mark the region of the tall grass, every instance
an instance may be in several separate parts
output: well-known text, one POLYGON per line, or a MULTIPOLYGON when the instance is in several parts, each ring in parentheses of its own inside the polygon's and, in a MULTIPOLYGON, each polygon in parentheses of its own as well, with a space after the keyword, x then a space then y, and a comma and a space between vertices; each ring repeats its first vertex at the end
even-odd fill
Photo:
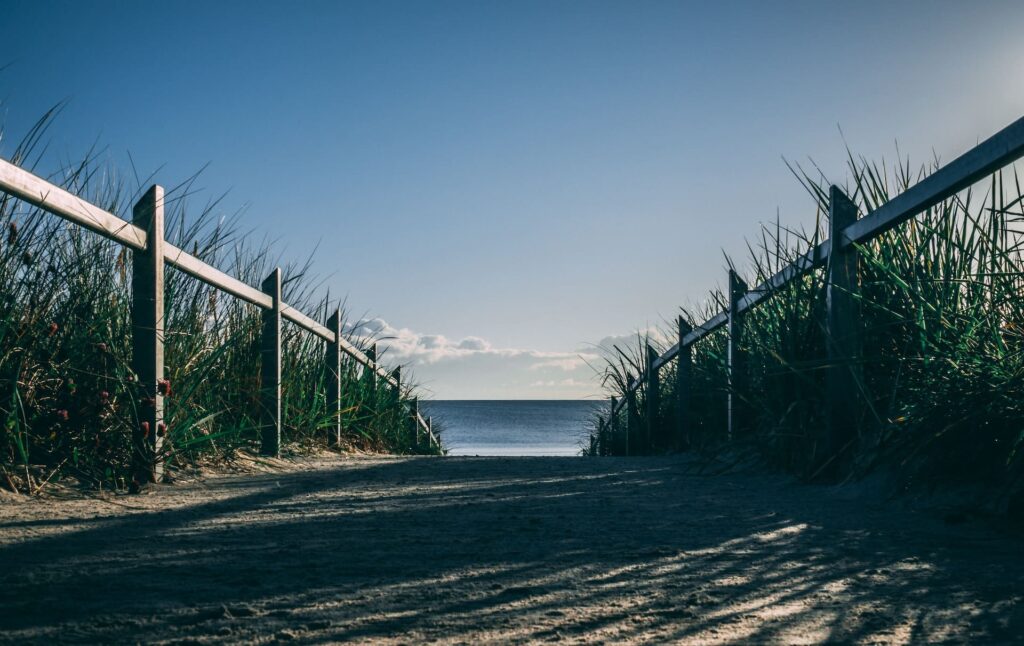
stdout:
MULTIPOLYGON (((1016 492, 1024 483, 1021 449, 1024 444, 1024 259, 1022 255, 1022 189, 1015 170, 1011 168, 948 200, 857 249, 863 338, 857 444, 843 468, 851 476, 883 466, 895 467, 909 480, 928 484, 956 482, 995 485, 1016 492)), ((727 446, 731 451, 752 452, 777 465, 813 478, 832 456, 822 454, 825 367, 824 274, 821 269, 787 285, 745 316, 743 346, 747 354, 747 389, 734 393, 753 411, 750 431, 727 446)), ((674 361, 662 371, 661 402, 654 421, 672 441, 652 448, 664 452, 692 446, 712 450, 726 447, 725 394, 725 332, 719 331, 694 346, 690 425, 683 436, 674 430, 674 361)), ((828 183, 794 168, 795 174, 815 202, 816 219, 809 231, 789 231, 778 224, 764 229, 757 245, 751 245, 748 283, 759 284, 826 236, 828 183)), ((845 189, 864 215, 935 170, 937 164, 912 171, 909 162, 892 168, 849 157, 850 181, 845 189)), ((622 396, 625 372, 640 373, 645 368, 639 345, 609 354, 603 374, 610 394, 622 396)), ((698 324, 726 306, 723 291, 711 292, 704 311, 682 314, 698 324)), ((642 388, 637 408, 642 416, 650 415, 642 388)), ((611 441, 597 452, 618 452, 619 443, 611 441)), ((674 339, 675 329, 665 329, 664 336, 674 339)))
MULTIPOLYGON (((46 479, 72 476, 88 484, 110 487, 124 487, 129 474, 132 429, 137 426, 140 399, 130 367, 131 257, 127 249, 5 195, 0 195, 0 454, 1 482, 18 491, 34 491, 46 479)), ((166 320, 165 363, 172 394, 167 398, 166 456, 172 466, 258 446, 260 310, 168 267, 166 275, 166 320)), ((192 180, 167 191, 167 237, 172 243, 249 284, 259 284, 276 263, 271 245, 240 233, 238 217, 221 218, 217 201, 192 207, 192 180)), ((283 438, 293 446, 327 445, 332 417, 326 406, 324 344, 286 321, 283 334, 283 438)), ((369 451, 430 452, 438 450, 416 444, 405 407, 413 389, 406 385, 399 397, 373 383, 354 361, 345 360, 342 378, 342 419, 347 447, 369 451)), ((133 190, 92 154, 48 179, 123 218, 151 180, 139 181, 133 190)), ((284 300, 294 307, 324 321, 332 309, 330 295, 318 296, 320 284, 309 272, 308 264, 285 266, 284 300)), ((54 113, 49 113, 33 128, 8 159, 29 169, 39 160, 40 144, 54 113)), ((356 345, 370 340, 351 338, 356 345)))

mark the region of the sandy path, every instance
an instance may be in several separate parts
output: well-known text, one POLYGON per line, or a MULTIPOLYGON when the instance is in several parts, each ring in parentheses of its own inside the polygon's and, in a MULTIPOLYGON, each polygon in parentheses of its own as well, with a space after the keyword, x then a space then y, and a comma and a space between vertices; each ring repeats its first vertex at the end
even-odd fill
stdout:
POLYGON ((320 461, 304 472, 214 477, 202 482, 162 487, 147 495, 115 498, 128 507, 88 500, 0 502, 0 641, 167 642, 331 641, 448 642, 514 641, 801 642, 1013 641, 1024 636, 1024 543, 971 524, 951 526, 932 516, 856 500, 843 491, 798 485, 779 475, 700 476, 687 459, 475 458, 372 459, 320 461))

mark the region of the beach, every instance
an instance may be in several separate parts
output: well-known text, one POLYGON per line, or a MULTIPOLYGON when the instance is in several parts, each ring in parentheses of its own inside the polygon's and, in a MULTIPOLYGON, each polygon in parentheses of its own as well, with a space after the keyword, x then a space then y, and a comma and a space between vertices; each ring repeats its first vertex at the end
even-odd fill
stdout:
POLYGON ((0 506, 0 643, 141 642, 157 643, 268 642, 480 643, 564 641, 570 643, 674 642, 679 643, 902 643, 944 640, 1007 643, 1024 632, 1024 564, 1020 562, 1021 542, 976 521, 951 523, 940 514, 882 500, 860 487, 810 487, 785 476, 752 471, 709 476, 709 465, 688 457, 644 458, 341 458, 323 455, 272 465, 257 472, 221 473, 152 488, 142 495, 85 496, 74 492, 31 499, 8 496, 0 506))

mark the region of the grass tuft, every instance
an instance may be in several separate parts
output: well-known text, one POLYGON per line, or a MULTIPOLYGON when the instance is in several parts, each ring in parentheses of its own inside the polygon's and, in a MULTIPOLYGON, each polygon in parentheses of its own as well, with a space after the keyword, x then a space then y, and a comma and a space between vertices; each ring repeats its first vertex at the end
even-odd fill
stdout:
MULTIPOLYGON (((858 248, 863 345, 857 443, 844 469, 847 475, 858 475, 882 467, 895 468, 908 481, 927 485, 960 483, 1002 487, 1009 496, 1024 488, 1024 291, 1024 210, 1024 194, 1015 168, 1010 167, 858 248)), ((747 403, 754 417, 749 433, 726 446, 725 331, 716 332, 694 346, 690 426, 680 434, 675 419, 675 361, 662 370, 659 410, 647 411, 645 390, 639 389, 637 410, 642 417, 652 414, 663 438, 647 448, 660 452, 687 448, 754 452, 769 462, 811 478, 829 456, 821 455, 824 401, 825 307, 824 272, 820 269, 786 286, 745 316, 743 345, 747 354, 748 388, 735 394, 747 403)), ((829 182, 791 167, 816 206, 816 219, 809 231, 791 231, 778 224, 763 228, 758 243, 750 246, 749 284, 759 284, 825 238, 829 182)), ((863 216, 937 169, 937 163, 912 172, 909 163, 888 167, 849 156, 850 181, 845 188, 863 216)), ((646 340, 640 338, 634 346, 609 352, 603 374, 608 393, 621 397, 626 373, 634 375, 643 369, 641 349, 646 340)), ((710 293, 703 311, 682 313, 697 324, 725 308, 726 296, 720 288, 710 293)), ((625 445, 604 432, 595 446, 597 454, 621 453, 625 445)), ((616 426, 626 428, 626 415, 621 413, 616 426)), ((674 339, 676 331, 665 329, 664 336, 674 339)))
MULTIPOLYGON (((131 437, 146 399, 138 393, 130 366, 131 257, 127 249, 6 195, 0 195, 0 478, 0 482, 17 491, 34 492, 44 481, 68 477, 96 486, 123 488, 130 479, 131 437)), ((166 273, 166 406, 165 450, 171 467, 258 446, 260 311, 168 267, 166 273)), ((238 217, 219 218, 217 200, 195 209, 190 203, 194 178, 167 192, 166 238, 173 244, 249 284, 258 284, 276 262, 272 247, 240 232, 238 217)), ((283 440, 295 448, 327 445, 332 416, 326 406, 324 343, 285 321, 283 332, 283 440)), ((347 448, 378 452, 433 453, 441 449, 416 445, 405 405, 415 389, 405 384, 399 396, 373 384, 353 360, 343 363, 342 418, 347 448)), ((48 179, 126 220, 139 194, 97 160, 94 152, 48 179)), ((319 296, 320 282, 310 274, 308 262, 285 266, 284 301, 322 321, 334 310, 329 295, 319 296)), ((44 136, 59 107, 44 115, 16 148, 9 160, 30 169, 38 162, 44 136)), ((350 338, 357 346, 372 340, 350 338)))

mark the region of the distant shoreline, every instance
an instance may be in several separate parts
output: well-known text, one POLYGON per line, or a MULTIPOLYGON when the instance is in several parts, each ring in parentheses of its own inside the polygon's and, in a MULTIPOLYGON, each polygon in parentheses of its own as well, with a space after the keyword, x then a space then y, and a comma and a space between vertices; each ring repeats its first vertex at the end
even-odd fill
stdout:
POLYGON ((561 456, 578 455, 589 432, 589 424, 602 404, 600 400, 546 400, 429 400, 420 403, 420 411, 431 417, 441 433, 449 455, 556 455, 561 456))
POLYGON ((462 403, 462 402, 471 403, 504 402, 552 403, 569 402, 601 402, 605 400, 601 399, 525 399, 510 398, 506 399, 437 399, 423 400, 429 402, 462 403))

